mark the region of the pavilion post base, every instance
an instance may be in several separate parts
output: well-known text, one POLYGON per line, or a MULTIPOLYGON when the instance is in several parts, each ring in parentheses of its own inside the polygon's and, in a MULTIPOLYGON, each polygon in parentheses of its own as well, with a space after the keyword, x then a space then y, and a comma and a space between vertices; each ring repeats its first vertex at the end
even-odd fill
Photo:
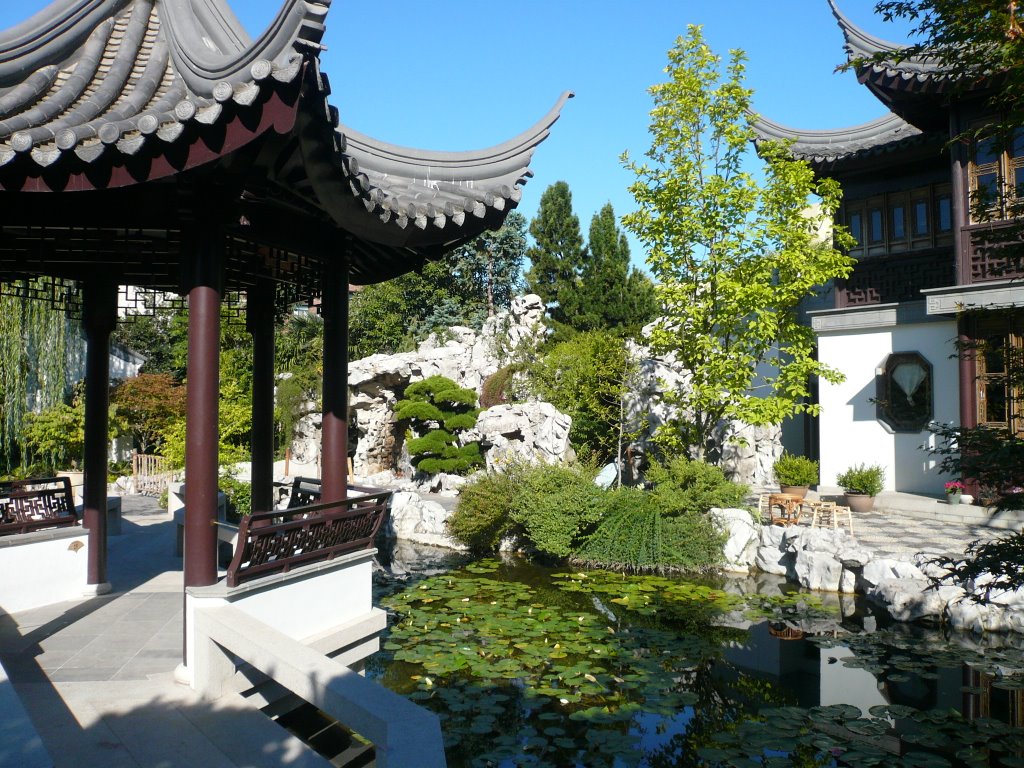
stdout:
POLYGON ((112 585, 108 582, 101 582, 103 583, 91 584, 87 584, 82 591, 82 595, 85 597, 94 597, 110 593, 112 590, 112 585))

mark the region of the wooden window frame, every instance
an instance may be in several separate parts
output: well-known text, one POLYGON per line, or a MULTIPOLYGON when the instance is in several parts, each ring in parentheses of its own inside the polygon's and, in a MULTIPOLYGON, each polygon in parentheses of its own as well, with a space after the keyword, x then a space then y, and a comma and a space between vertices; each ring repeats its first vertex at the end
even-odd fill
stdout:
MULTIPOLYGON (((1005 220, 1014 216, 1013 210, 1024 204, 1024 189, 1018 189, 1016 183, 1016 172, 1024 168, 1024 143, 1016 134, 1001 140, 997 145, 994 160, 982 163, 977 162, 978 141, 972 143, 968 165, 969 219, 972 223, 1005 220), (978 200, 979 178, 995 174, 995 191, 996 199, 987 205, 984 216, 978 216, 978 200), (1014 155, 1016 143, 1020 143, 1020 155, 1014 155)), ((994 118, 971 126, 976 129, 994 121, 994 118)), ((991 137, 983 140, 997 142, 997 138, 991 137)))
MULTIPOLYGON (((1017 436, 1024 436, 1024 387, 1021 382, 1014 383, 1009 371, 1021 368, 1024 361, 1024 317, 998 317, 980 318, 976 323, 974 334, 975 343, 977 422, 979 426, 1004 429, 1017 436), (1004 351, 1002 370, 994 371, 987 370, 986 339, 1000 337, 1005 350, 1009 350, 1009 355, 1004 351), (992 419, 988 411, 988 395, 991 385, 1002 382, 1005 404, 1005 418, 992 419)), ((1015 378, 1020 378, 1024 371, 1017 370, 1015 378)))

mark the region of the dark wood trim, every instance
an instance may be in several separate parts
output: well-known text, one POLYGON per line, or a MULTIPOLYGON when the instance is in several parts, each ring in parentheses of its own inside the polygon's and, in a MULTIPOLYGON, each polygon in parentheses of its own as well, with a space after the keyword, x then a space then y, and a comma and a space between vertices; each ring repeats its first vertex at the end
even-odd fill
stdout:
POLYGON ((232 587, 256 578, 288 572, 294 567, 330 560, 341 554, 372 548, 377 534, 387 517, 392 491, 380 491, 373 493, 286 510, 255 512, 241 521, 234 557, 227 571, 227 586, 232 587))

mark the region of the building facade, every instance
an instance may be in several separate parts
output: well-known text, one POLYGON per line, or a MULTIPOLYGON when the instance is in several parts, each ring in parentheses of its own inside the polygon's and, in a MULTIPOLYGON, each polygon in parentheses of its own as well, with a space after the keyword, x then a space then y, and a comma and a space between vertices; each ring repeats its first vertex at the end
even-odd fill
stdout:
POLYGON ((959 140, 969 130, 998 120, 984 88, 959 87, 954 76, 929 58, 885 56, 900 46, 877 39, 854 26, 830 0, 858 80, 878 98, 888 114, 867 124, 839 130, 796 130, 758 117, 758 140, 792 140, 794 154, 810 162, 818 174, 839 180, 845 197, 839 220, 858 241, 849 254, 858 260, 851 276, 832 285, 826 301, 806 313, 818 337, 820 360, 846 374, 843 384, 819 383, 820 419, 807 430, 809 451, 819 451, 822 486, 835 486, 835 476, 856 463, 881 464, 886 470, 886 489, 940 496, 946 476, 939 476, 935 437, 928 427, 934 422, 972 427, 981 424, 1022 431, 1020 401, 1006 372, 1014 350, 1022 346, 1024 293, 1020 263, 1009 256, 998 236, 1013 217, 1017 183, 1024 184, 1024 136, 978 142, 959 140))

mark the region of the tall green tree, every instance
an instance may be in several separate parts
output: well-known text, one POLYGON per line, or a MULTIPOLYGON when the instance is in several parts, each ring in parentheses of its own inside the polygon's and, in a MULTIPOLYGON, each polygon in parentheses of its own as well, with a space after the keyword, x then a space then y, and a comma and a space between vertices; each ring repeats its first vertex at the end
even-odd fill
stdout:
POLYGON ((570 325, 575 303, 572 297, 577 287, 584 258, 584 245, 578 217, 573 213, 571 192, 566 182, 558 181, 547 188, 541 198, 537 215, 530 223, 529 232, 536 243, 525 252, 532 265, 526 274, 527 290, 540 296, 547 306, 550 319, 556 327, 570 325))
MULTIPOLYGON (((671 354, 690 374, 682 387, 665 395, 679 408, 680 420, 658 435, 669 448, 688 449, 697 458, 717 458, 732 419, 759 426, 778 422, 798 412, 815 412, 818 407, 807 402, 812 376, 838 383, 842 374, 816 361, 813 331, 798 322, 797 303, 817 286, 850 273, 854 261, 818 239, 819 228, 831 221, 840 203, 840 187, 829 179, 817 181, 807 163, 794 160, 784 145, 763 146, 764 182, 743 168, 754 137, 749 115, 751 91, 744 86, 744 55, 734 50, 724 73, 721 59, 708 48, 697 25, 669 51, 668 80, 649 89, 654 101, 649 130, 653 140, 643 163, 623 155, 623 164, 637 176, 630 189, 639 208, 622 221, 644 243, 663 312, 650 339, 656 354, 671 354), (811 196, 819 198, 819 205, 810 209, 811 196)), ((837 229, 836 244, 848 248, 850 236, 837 229)))
POLYGON ((653 320, 657 313, 657 305, 653 283, 643 272, 631 267, 629 244, 625 234, 619 229, 612 205, 608 203, 591 219, 586 256, 581 266, 578 283, 567 299, 570 315, 569 322, 576 331, 605 330, 619 336, 636 337, 643 326, 653 320))
POLYGON ((459 248, 442 260, 425 264, 421 270, 378 284, 366 286, 352 298, 350 313, 350 359, 357 359, 376 353, 392 353, 410 349, 432 332, 458 325, 479 329, 487 317, 510 307, 512 299, 522 288, 521 274, 526 245, 526 220, 520 213, 512 211, 499 231, 485 233, 459 248))
MULTIPOLYGON (((64 310, 39 299, 24 299, 16 295, 4 294, 0 296, 0 452, 8 470, 17 464, 29 415, 34 411, 62 406, 68 393, 66 366, 69 340, 74 338, 74 327, 70 327, 64 310)), ((59 283, 52 287, 43 280, 18 283, 20 289, 44 291, 54 290, 59 294, 70 288, 59 283)))

